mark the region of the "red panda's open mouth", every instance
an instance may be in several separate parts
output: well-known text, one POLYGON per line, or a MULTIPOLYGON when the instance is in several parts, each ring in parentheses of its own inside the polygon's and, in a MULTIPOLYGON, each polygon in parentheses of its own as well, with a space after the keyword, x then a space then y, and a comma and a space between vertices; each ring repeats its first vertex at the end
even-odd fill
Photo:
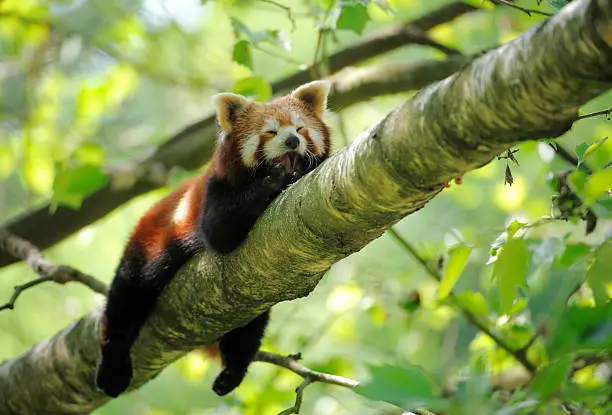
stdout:
POLYGON ((291 151, 293 152, 288 152, 283 155, 277 159, 278 163, 283 165, 285 167, 286 171, 291 172, 295 171, 297 168, 299 156, 300 155, 296 152, 291 151))

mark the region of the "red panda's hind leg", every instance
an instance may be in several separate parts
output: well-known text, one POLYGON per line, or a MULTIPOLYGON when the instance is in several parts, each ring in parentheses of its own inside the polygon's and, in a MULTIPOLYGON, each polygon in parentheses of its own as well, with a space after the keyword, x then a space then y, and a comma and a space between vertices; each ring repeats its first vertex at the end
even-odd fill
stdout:
POLYGON ((153 310, 158 297, 180 267, 193 255, 193 251, 176 241, 171 241, 156 260, 148 261, 140 248, 132 246, 124 254, 111 285, 103 317, 101 321, 101 353, 96 373, 96 385, 109 396, 116 397, 129 387, 132 377, 132 365, 130 355, 130 350, 148 316, 153 310))
POLYGON ((223 371, 218 375, 214 382, 213 387, 214 392, 221 396, 226 395, 240 385, 246 374, 249 364, 251 363, 260 347, 264 332, 269 319, 269 310, 268 310, 244 326, 235 329, 229 332, 222 337, 219 343, 219 349, 224 367, 223 371))

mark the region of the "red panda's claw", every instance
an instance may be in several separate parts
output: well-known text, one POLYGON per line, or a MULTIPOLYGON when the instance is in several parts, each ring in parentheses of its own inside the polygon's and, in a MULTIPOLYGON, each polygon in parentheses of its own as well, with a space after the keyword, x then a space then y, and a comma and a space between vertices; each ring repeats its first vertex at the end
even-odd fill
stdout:
POLYGON ((286 170, 285 166, 281 164, 275 164, 270 170, 270 174, 263 179, 263 184, 272 191, 279 191, 283 189, 289 182, 290 177, 286 170))

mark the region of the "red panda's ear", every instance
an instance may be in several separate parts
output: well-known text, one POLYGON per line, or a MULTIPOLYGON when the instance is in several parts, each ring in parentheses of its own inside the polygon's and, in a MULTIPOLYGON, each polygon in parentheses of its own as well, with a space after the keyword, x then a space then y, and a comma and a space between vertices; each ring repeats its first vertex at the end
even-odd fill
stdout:
POLYGON ((217 112, 217 119, 220 126, 225 132, 231 132, 233 123, 235 122, 236 118, 245 108, 249 102, 247 98, 241 95, 230 93, 221 93, 212 96, 211 101, 217 112))
POLYGON ((331 83, 327 81, 314 81, 303 85, 294 90, 291 95, 307 104, 313 108, 318 117, 321 117, 325 111, 327 103, 327 97, 330 91, 331 83))

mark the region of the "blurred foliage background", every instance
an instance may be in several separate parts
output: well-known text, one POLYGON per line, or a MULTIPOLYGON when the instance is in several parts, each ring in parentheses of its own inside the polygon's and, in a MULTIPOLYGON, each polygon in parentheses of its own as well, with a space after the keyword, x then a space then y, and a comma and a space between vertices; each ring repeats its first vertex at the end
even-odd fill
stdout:
MULTIPOLYGON (((585 236, 585 225, 570 211, 570 221, 540 220, 550 214, 555 187, 549 175, 573 168, 545 142, 525 143, 514 155, 520 164, 504 158, 466 176, 462 185, 452 185, 421 211, 401 221, 394 229, 362 251, 336 264, 308 298, 275 306, 263 349, 284 354, 301 352, 307 367, 364 381, 358 392, 318 383, 306 389, 302 414, 399 414, 415 406, 469 414, 559 413, 574 404, 598 414, 610 414, 610 365, 594 363, 569 374, 574 356, 609 354, 612 347, 610 204, 609 195, 612 140, 600 141, 612 134, 612 123, 604 116, 582 120, 559 141, 584 167, 575 169, 571 187, 599 216, 595 231, 585 236), (461 309, 468 310, 516 351, 529 342, 528 359, 542 369, 530 386, 514 394, 490 390, 498 375, 521 366, 463 315, 461 309), (442 391, 451 380, 456 385, 452 398, 442 398, 442 391), (511 170, 514 185, 505 184, 507 164, 511 170), (407 248, 405 242, 426 262, 429 270, 407 248), (443 276, 442 287, 430 274, 443 276)), ((371 36, 449 4, 441 0, 339 1, 331 0, 248 1, 152 0, 0 0, 0 224, 47 204, 50 211, 66 206, 78 214, 83 200, 133 168, 181 129, 211 114, 210 94, 229 89, 265 101, 273 95, 270 83, 320 61, 319 74, 326 74, 325 57, 371 36)), ((219 398, 209 389, 220 365, 195 352, 175 363, 149 384, 98 409, 94 414, 274 414, 292 405, 300 378, 289 371, 262 363, 253 364, 245 383, 229 397, 219 398)), ((109 283, 130 231, 144 211, 183 178, 198 172, 175 167, 163 175, 164 187, 133 199, 44 252, 53 263, 70 265, 109 283)), ((0 313, 0 360, 16 356, 104 302, 103 297, 78 284, 58 285, 46 283, 24 293, 13 310, 0 313)), ((546 17, 503 5, 474 0, 473 11, 434 27, 428 34, 433 41, 467 55, 510 41, 546 17)), ((334 130, 335 148, 340 149, 415 92, 403 92, 358 103, 325 118, 334 130)), ((440 48, 412 44, 366 61, 362 65, 448 58, 440 48)), ((24 262, 0 269, 0 304, 9 298, 14 287, 36 277, 24 262)), ((551 14, 566 3, 524 0, 516 4, 551 14)), ((586 105, 584 113, 612 107, 610 93, 586 105)), ((212 140, 211 136, 196 136, 193 140, 212 140)))

